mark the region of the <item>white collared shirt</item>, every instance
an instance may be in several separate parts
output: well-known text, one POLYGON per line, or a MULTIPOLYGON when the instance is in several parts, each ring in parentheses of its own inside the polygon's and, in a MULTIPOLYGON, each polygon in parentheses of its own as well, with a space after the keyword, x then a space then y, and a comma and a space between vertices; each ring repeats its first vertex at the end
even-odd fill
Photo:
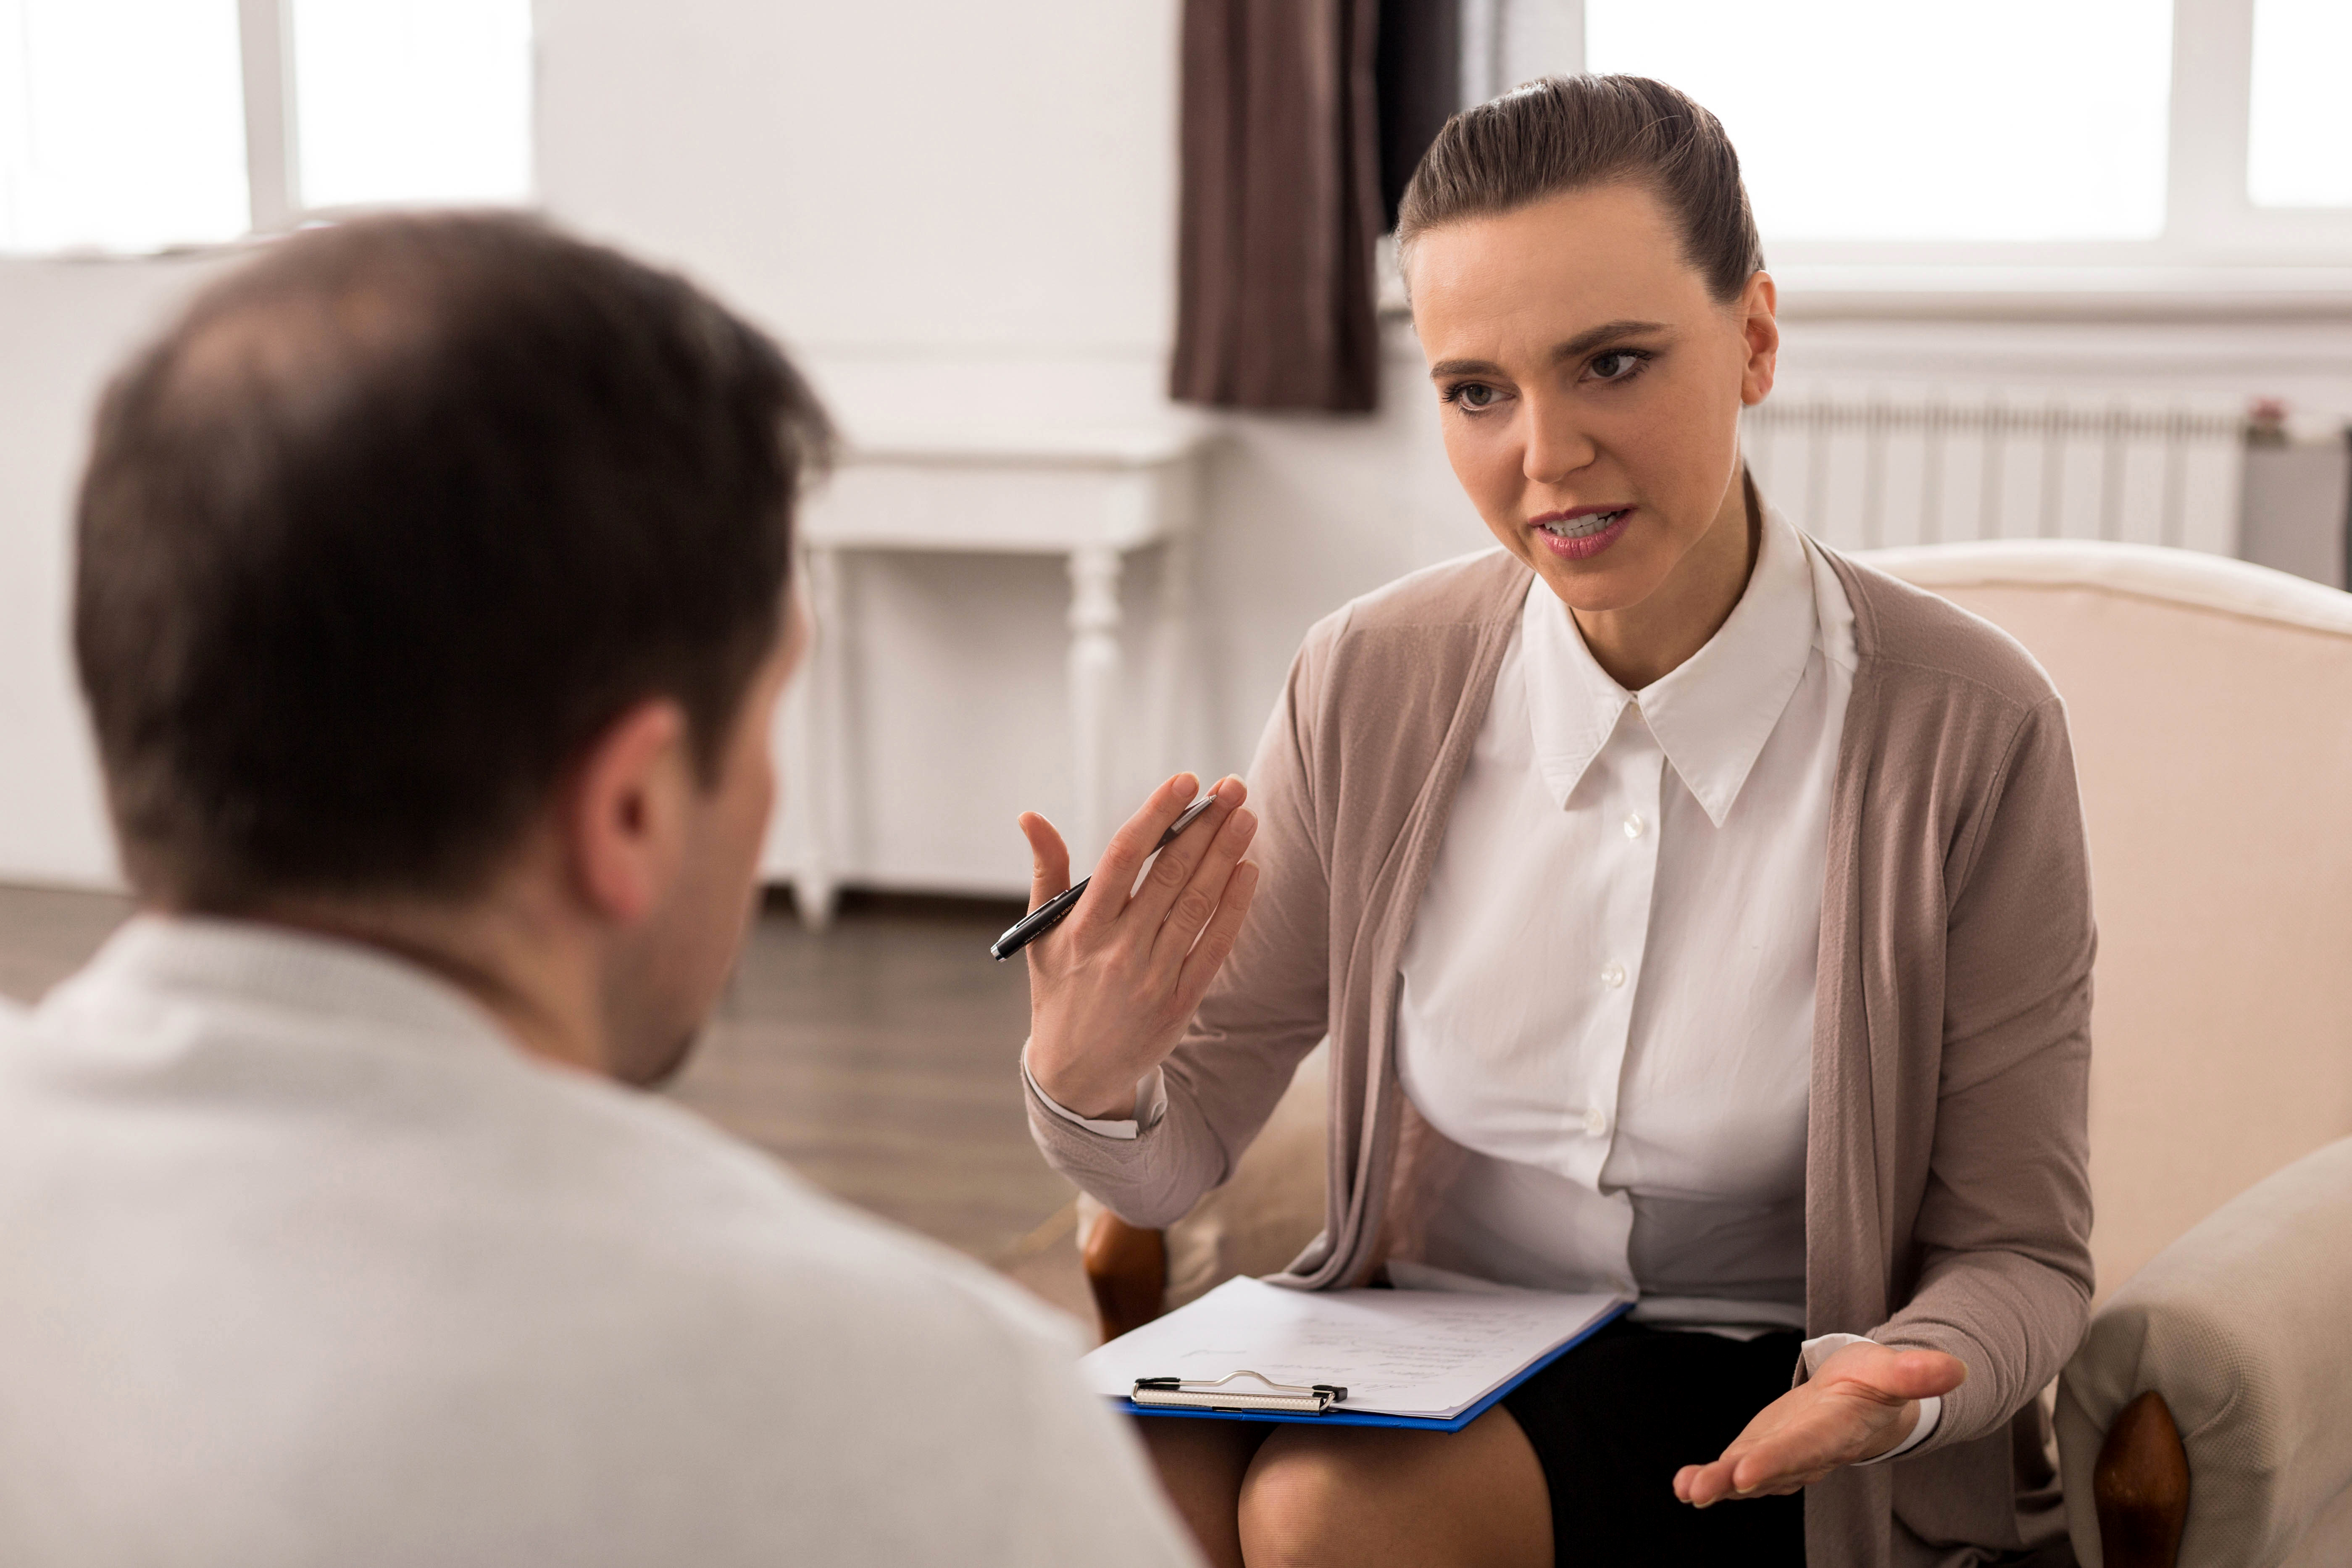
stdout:
POLYGON ((940 1248, 850 1211, 675 1105, 527 1058, 469 998, 423 971, 370 949, 239 922, 139 919, 35 1012, 0 1021, 0 1560, 13 1568, 564 1563, 585 1567, 808 1563, 1196 1563, 1129 1432, 1076 1377, 1076 1336, 1004 1281, 940 1248))
MULTIPOLYGON (((1429 1228, 1427 1259, 1437 1268, 1537 1289, 1618 1289, 1637 1293, 1636 1320, 1738 1335, 1805 1327, 1804 1166, 1821 904, 1832 784, 1856 660, 1851 605, 1832 568, 1783 516, 1767 506, 1751 580, 1727 620, 1695 656, 1638 693, 1627 692, 1594 661, 1564 604, 1538 582, 1531 586, 1402 954, 1397 1042, 1400 1079, 1417 1110, 1471 1157, 1429 1228)), ((1918 1446, 1939 1424, 1940 1400, 1929 1398, 1890 1458, 1918 1446)), ((1804 1343, 1806 1373, 1858 1336, 1834 1333, 1804 1343)))
POLYGON ((1784 518, 1768 509, 1750 583, 1725 624, 1696 656, 1636 695, 1617 685, 1591 657, 1566 606, 1538 582, 1530 588, 1402 954, 1397 1055, 1405 1092, 1434 1127, 1474 1155, 1429 1234, 1432 1264, 1528 1287, 1638 1289, 1637 1316, 1655 1321, 1801 1328, 1804 1322, 1803 1177, 1816 955, 1831 789, 1853 662, 1850 609, 1834 574, 1784 518))

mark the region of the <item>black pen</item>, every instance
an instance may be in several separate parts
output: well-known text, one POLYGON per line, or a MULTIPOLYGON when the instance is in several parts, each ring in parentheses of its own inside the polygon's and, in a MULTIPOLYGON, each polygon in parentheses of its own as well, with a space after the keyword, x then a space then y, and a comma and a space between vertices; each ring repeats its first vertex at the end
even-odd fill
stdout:
MULTIPOLYGON (((1039 905, 1002 934, 989 949, 994 959, 1001 963, 1050 931, 1069 913, 1091 881, 1091 875, 1039 905)), ((1152 853, 1164 849, 1217 799, 1214 787, 1188 805, 1162 836, 1152 853)))

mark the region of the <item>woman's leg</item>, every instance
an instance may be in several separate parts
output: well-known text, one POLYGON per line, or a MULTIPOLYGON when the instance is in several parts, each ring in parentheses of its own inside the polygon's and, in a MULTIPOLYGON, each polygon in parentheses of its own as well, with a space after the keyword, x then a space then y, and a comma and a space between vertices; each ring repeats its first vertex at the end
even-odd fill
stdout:
POLYGON ((1267 1423, 1175 1417, 1137 1417, 1134 1423, 1158 1471, 1162 1487, 1213 1568, 1244 1568, 1238 1517, 1244 1476, 1257 1450, 1276 1426, 1267 1423))
POLYGON ((1498 1405, 1455 1435, 1386 1428, 1282 1426, 1258 1448, 1241 1483, 1238 1542, 1249 1568, 1302 1568, 1316 1563, 1358 1568, 1549 1568, 1553 1562, 1550 1501, 1544 1473, 1530 1444, 1511 1415, 1498 1405))

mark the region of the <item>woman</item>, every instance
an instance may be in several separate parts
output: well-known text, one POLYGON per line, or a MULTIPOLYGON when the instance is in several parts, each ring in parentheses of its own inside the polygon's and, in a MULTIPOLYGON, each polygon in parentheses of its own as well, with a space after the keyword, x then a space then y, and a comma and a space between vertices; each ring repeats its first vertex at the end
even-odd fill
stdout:
MULTIPOLYGON (((1305 1289, 1360 1284, 1429 1265, 1528 1286, 1633 1289, 1640 1304, 1457 1436, 1144 1420, 1170 1490, 1218 1563, 1978 1563, 2061 1540, 2038 1395, 2078 1342, 2091 1290, 2084 1120, 2091 932, 2086 856, 2063 710, 2041 669, 1997 629, 1807 540, 1756 496, 1738 456, 1738 413, 1770 391, 1778 328, 1735 155, 1716 120, 1672 89, 1634 77, 1544 80, 1454 118, 1426 156, 1402 205, 1402 259, 1454 468, 1503 548, 1414 574, 1346 607, 1309 633, 1255 763, 1246 811, 1240 782, 1122 898, 1192 782, 1171 780, 1120 832, 1079 911, 1032 953, 1031 1122, 1052 1163, 1137 1224, 1169 1224, 1231 1171, 1305 1053, 1328 1032, 1333 1047, 1328 1224, 1284 1279, 1305 1289)), ((1060 839, 1029 816, 1040 898, 1067 883, 1060 839)))

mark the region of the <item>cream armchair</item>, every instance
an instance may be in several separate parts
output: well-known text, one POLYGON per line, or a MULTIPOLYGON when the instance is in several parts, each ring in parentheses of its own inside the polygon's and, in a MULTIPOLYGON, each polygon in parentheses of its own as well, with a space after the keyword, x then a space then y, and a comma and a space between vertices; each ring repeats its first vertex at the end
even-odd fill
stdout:
MULTIPOLYGON (((2352 1563, 2352 595, 2235 561, 2148 547, 2064 542, 2008 542, 1881 552, 1869 560, 2000 625, 2035 653, 2067 700, 2088 824, 2100 925, 2090 1111, 2095 1258, 2104 1289, 2087 1340, 2060 1382, 2057 1421, 2074 1545, 2085 1568, 2308 1568, 2352 1563)), ((1094 1208, 1082 1216, 1086 1258, 1107 1334, 1122 1331, 1234 1275, 1280 1269, 1321 1226, 1324 1076, 1312 1057, 1233 1179, 1162 1237, 1094 1208)))
POLYGON ((2149 547, 2050 542, 1966 545, 1882 552, 1874 563, 1996 622, 2035 653, 2066 699, 2082 780, 2099 924, 2090 1113, 2095 1258, 2103 1291, 2088 1336, 2059 1382, 2057 1423, 2072 1536, 2081 1563, 2110 1568, 2256 1568, 2352 1564, 2352 595, 2243 563, 2149 547))

